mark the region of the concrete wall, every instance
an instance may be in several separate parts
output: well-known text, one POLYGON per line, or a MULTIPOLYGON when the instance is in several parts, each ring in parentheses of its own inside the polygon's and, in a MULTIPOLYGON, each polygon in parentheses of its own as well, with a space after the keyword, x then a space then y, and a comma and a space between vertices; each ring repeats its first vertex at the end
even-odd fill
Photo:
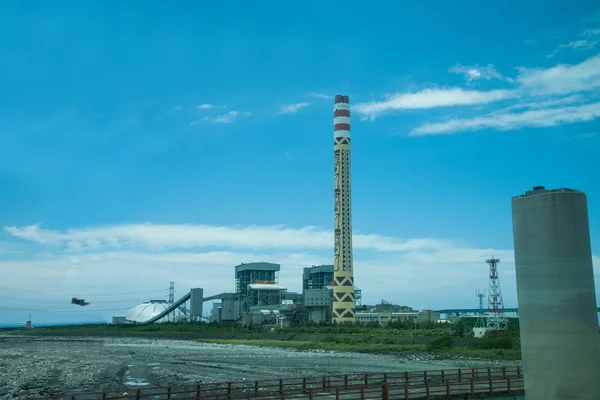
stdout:
POLYGON ((330 318, 329 312, 330 306, 325 306, 327 307, 307 307, 307 308, 309 312, 309 321, 314 323, 329 322, 330 318))
POLYGON ((540 189, 512 199, 514 242, 523 367, 525 372, 525 392, 528 400, 591 400, 600 398, 600 341, 591 253, 586 197, 584 193, 569 191, 547 191, 540 189))
POLYGON ((227 297, 223 298, 222 302, 221 319, 223 321, 232 321, 237 318, 236 313, 236 303, 235 296, 230 296, 232 297, 227 297))
POLYGON ((331 302, 331 291, 328 289, 306 289, 304 295, 304 305, 308 307, 315 306, 324 306, 329 307, 331 302))
POLYGON ((201 317, 203 314, 203 288, 191 288, 190 304, 190 308, 189 312, 192 317, 201 317))

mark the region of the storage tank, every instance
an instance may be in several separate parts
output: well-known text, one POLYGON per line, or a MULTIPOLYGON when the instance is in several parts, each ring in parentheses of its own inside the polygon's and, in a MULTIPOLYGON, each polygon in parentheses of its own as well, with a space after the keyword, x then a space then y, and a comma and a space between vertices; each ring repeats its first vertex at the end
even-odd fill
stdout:
POLYGON ((570 189, 548 190, 538 185, 532 190, 512 199, 513 230, 523 369, 525 377, 525 392, 527 400, 597 400, 600 395, 600 341, 591 249, 586 195, 582 192, 570 189))
MULTIPOLYGON (((164 300, 152 300, 138 305, 132 309, 126 314, 125 319, 128 322, 132 322, 143 323, 158 315, 172 305, 164 300)), ((185 314, 179 308, 157 321, 157 323, 185 321, 187 319, 185 314)))

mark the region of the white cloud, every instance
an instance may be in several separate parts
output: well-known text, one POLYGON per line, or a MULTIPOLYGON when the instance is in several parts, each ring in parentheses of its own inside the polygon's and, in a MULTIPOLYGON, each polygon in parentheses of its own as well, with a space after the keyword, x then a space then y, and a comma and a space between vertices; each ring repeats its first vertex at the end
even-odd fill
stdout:
MULTIPOLYGON (((283 226, 228 227, 195 225, 145 225, 121 225, 57 231, 34 226, 4 228, 14 238, 21 238, 32 246, 26 258, 0 260, 0 274, 3 278, 1 290, 22 287, 26 281, 28 292, 10 291, 11 300, 3 301, 3 307, 23 308, 29 305, 50 310, 57 308, 72 313, 67 301, 72 296, 81 296, 92 303, 86 310, 98 312, 106 318, 123 313, 144 298, 162 298, 166 293, 150 293, 174 281, 179 296, 193 287, 203 287, 207 296, 234 290, 233 267, 243 262, 263 261, 281 264, 280 283, 291 291, 301 291, 302 267, 332 263, 333 232, 312 227, 294 229, 283 226), (147 295, 124 296, 119 294, 145 291, 147 295), (130 288, 133 281, 136 290, 130 288)), ((516 306, 513 250, 507 249, 479 248, 452 241, 436 239, 408 239, 356 233, 354 237, 356 285, 363 290, 363 302, 372 304, 384 299, 419 308, 469 307, 477 302, 471 288, 488 284, 488 270, 484 260, 493 254, 502 260, 499 271, 506 306, 516 306), (451 305, 447 300, 451 294, 451 305)), ((15 313, 15 322, 20 322, 23 312, 15 313)), ((36 311, 36 321, 40 321, 44 314, 36 311)), ((47 320, 54 320, 53 313, 46 313, 47 320)), ((600 266, 600 259, 594 256, 594 263, 600 266)))
POLYGON ((222 123, 226 124, 234 122, 237 118, 240 112, 236 111, 229 111, 228 113, 214 117, 205 117, 205 120, 210 121, 217 123, 222 123))
POLYGON ((600 88, 600 55, 596 55, 578 64, 571 65, 567 64, 559 64, 550 68, 526 68, 522 67, 518 69, 519 73, 516 79, 522 88, 532 95, 557 95, 596 90, 600 88))
POLYGON ((494 111, 493 114, 504 113, 511 110, 520 109, 538 109, 547 108, 560 105, 572 104, 586 102, 587 97, 577 94, 559 98, 552 98, 547 100, 530 102, 524 103, 520 103, 498 110, 494 111))
POLYGON ((310 95, 312 97, 324 99, 333 99, 334 97, 334 96, 321 93, 311 92, 310 95))
MULTIPOLYGON (((37 246, 26 260, 0 260, 0 275, 6 278, 2 284, 9 287, 20 287, 24 281, 32 291, 46 289, 38 295, 26 294, 30 300, 37 296, 42 300, 53 294, 52 300, 68 299, 72 295, 80 295, 93 303, 98 310, 107 307, 93 302, 101 301, 88 293, 125 293, 131 291, 130 282, 137 282, 136 291, 166 287, 169 281, 175 281, 181 294, 193 287, 203 287, 209 295, 233 290, 233 266, 243 262, 262 261, 279 263, 282 267, 280 280, 290 291, 301 290, 302 268, 313 265, 331 263, 333 258, 333 235, 332 231, 309 227, 295 229, 283 226, 228 227, 193 225, 161 225, 145 224, 71 229, 61 232, 34 226, 4 228, 12 237, 23 239, 37 246)), ((437 295, 431 298, 430 293, 443 288, 458 292, 466 285, 470 288, 475 284, 485 285, 487 277, 484 260, 492 254, 498 255, 509 265, 513 257, 511 250, 479 249, 445 240, 424 238, 403 240, 399 238, 355 233, 354 237, 355 271, 358 286, 362 288, 365 300, 372 303, 380 300, 380 296, 417 307, 444 306, 437 295), (414 285, 423 285, 433 276, 446 269, 453 270, 445 279, 427 283, 429 291, 415 290, 414 285)))
POLYGON ((493 65, 489 64, 483 67, 477 66, 463 66, 459 64, 450 68, 449 72, 463 75, 467 83, 471 83, 477 80, 493 80, 491 79, 506 80, 512 83, 512 79, 503 77, 500 73, 496 71, 495 67, 493 65))
POLYGON ((281 114, 292 114, 297 112, 301 109, 306 107, 310 105, 310 103, 304 102, 300 102, 302 103, 298 103, 286 105, 281 106, 280 113, 281 114))
MULTIPOLYGON (((384 96, 384 100, 354 105, 354 109, 365 118, 374 119, 378 116, 398 110, 425 109, 437 107, 472 106, 498 102, 513 103, 488 114, 471 118, 452 119, 424 124, 411 132, 412 136, 449 133, 477 130, 487 128, 501 130, 518 129, 524 127, 556 126, 560 124, 590 121, 597 118, 598 98, 600 91, 600 55, 596 55, 576 64, 560 64, 547 68, 517 68, 518 75, 510 81, 516 83, 515 89, 482 91, 459 88, 428 89, 411 93, 398 93, 384 96), (520 109, 532 109, 521 113, 514 111, 520 109), (563 107, 572 103, 572 107, 563 107)), ((469 67, 460 68, 460 72, 483 79, 486 75, 469 67)), ((489 70, 488 78, 498 78, 489 70)), ((479 110, 474 106, 473 111, 479 110)))
POLYGON ((567 43, 558 45, 553 52, 547 55, 548 58, 551 58, 563 50, 567 49, 584 51, 582 50, 590 50, 594 48, 598 42, 594 37, 600 35, 600 29, 587 29, 582 32, 579 36, 584 37, 583 39, 575 40, 571 41, 567 43))
MULTIPOLYGON (((242 113, 238 111, 230 111, 225 114, 214 117, 205 117, 204 120, 207 121, 217 123, 227 124, 235 122, 239 116, 249 116, 252 114, 249 112, 244 112, 242 113)), ((194 124, 195 120, 192 124, 194 124)))
POLYGON ((600 29, 587 29, 583 31, 581 35, 585 37, 589 37, 600 36, 600 29))
POLYGON ((590 121, 600 117, 600 103, 592 103, 583 105, 566 107, 527 111, 520 113, 505 113, 493 114, 467 119, 455 119, 447 121, 434 123, 427 123, 415 129, 411 132, 411 136, 418 136, 453 133, 463 131, 473 131, 488 128, 500 130, 513 130, 525 127, 544 127, 555 126, 561 124, 590 121))
POLYGON ((202 104, 197 107, 199 109, 205 110, 208 109, 214 108, 214 105, 210 104, 208 104, 204 103, 206 104, 202 104))
POLYGON ((552 58, 562 50, 564 49, 581 50, 589 50, 594 48, 598 42, 597 40, 582 39, 574 41, 567 42, 569 43, 559 45, 553 52, 547 55, 548 58, 552 58))
POLYGON ((0 256, 4 255, 8 255, 15 254, 23 253, 23 250, 17 244, 8 242, 0 241, 0 256))
POLYGON ((382 114, 398 110, 425 109, 440 107, 446 107, 462 105, 468 105, 485 104, 518 97, 519 93, 513 90, 500 90, 484 91, 468 90, 460 88, 432 88, 413 93, 398 93, 385 96, 386 100, 366 103, 359 103, 352 108, 359 113, 369 117, 373 119, 382 114))
MULTIPOLYGON (((235 227, 200 225, 168 225, 139 224, 98 227, 83 229, 73 229, 63 232, 44 229, 37 225, 22 227, 5 227, 5 231, 12 236, 45 245, 54 245, 72 252, 118 248, 129 246, 140 246, 147 249, 202 248, 211 247, 245 249, 329 249, 332 245, 333 232, 310 226, 297 229, 281 226, 259 226, 235 227)), ((451 245, 448 243, 433 239, 413 239, 404 241, 399 239, 374 235, 354 234, 354 249, 370 249, 380 251, 403 251, 443 247, 451 245)))

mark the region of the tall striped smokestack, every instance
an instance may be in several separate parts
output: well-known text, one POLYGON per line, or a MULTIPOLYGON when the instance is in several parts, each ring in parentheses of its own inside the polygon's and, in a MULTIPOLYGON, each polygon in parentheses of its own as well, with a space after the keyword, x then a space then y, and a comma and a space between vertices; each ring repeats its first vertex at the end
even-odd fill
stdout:
POLYGON ((335 216, 334 221, 334 292, 332 316, 333 322, 355 322, 355 303, 353 269, 352 238, 351 209, 350 158, 350 108, 348 96, 336 95, 334 108, 334 211, 335 216))

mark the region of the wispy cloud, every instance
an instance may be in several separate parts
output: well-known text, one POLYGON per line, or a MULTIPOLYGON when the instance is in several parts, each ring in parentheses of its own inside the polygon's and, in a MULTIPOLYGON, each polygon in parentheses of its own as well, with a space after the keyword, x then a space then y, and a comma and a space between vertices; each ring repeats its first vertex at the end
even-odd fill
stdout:
POLYGON ((449 72, 464 75, 465 80, 469 84, 479 80, 493 80, 491 79, 505 80, 509 82, 513 82, 512 78, 506 78, 497 71, 493 65, 489 64, 485 66, 481 67, 477 65, 473 66, 465 66, 458 64, 449 69, 449 72))
MULTIPOLYGON (((314 227, 258 226, 166 225, 143 224, 139 225, 119 225, 60 231, 42 228, 38 225, 5 228, 10 235, 35 245, 38 250, 31 258, 17 261, 0 260, 0 273, 6 278, 2 285, 16 287, 25 280, 32 289, 55 287, 55 291, 66 290, 70 294, 69 288, 83 295, 91 293, 129 292, 118 282, 132 282, 144 275, 143 286, 154 288, 164 286, 170 281, 175 281, 180 291, 192 287, 203 287, 212 294, 229 291, 233 288, 232 267, 243 262, 260 261, 274 262, 283 265, 280 276, 281 284, 292 290, 301 290, 302 267, 332 262, 333 231, 314 227)), ((500 256, 508 265, 513 258, 512 251, 474 247, 448 240, 428 238, 403 239, 373 234, 356 233, 354 237, 355 255, 355 277, 368 301, 378 301, 382 296, 393 295, 388 299, 396 301, 409 301, 418 307, 434 306, 436 300, 410 288, 425 283, 426 277, 451 267, 454 273, 437 286, 435 282, 428 285, 431 290, 442 289, 460 291, 461 287, 473 287, 474 281, 487 279, 484 272, 479 277, 471 271, 481 269, 485 259, 492 254, 500 256), (393 297, 401 287, 403 299, 393 297), (383 283, 379 276, 385 276, 383 283)))
POLYGON ((578 64, 561 64, 548 68, 528 68, 522 67, 518 68, 519 74, 516 80, 526 93, 533 96, 546 95, 557 95, 596 90, 600 88, 600 55, 596 55, 578 64))
POLYGON ((546 57, 551 58, 555 56, 562 50, 566 49, 579 50, 589 50, 594 48, 598 42, 597 40, 583 39, 579 39, 581 40, 571 41, 567 43, 559 45, 553 52, 548 54, 546 57))
POLYGON ((582 36, 586 37, 590 38, 588 37, 600 36, 600 29, 587 29, 582 32, 582 36))
POLYGON ((202 104, 197 107, 198 109, 205 110, 214 108, 214 105, 205 103, 206 104, 202 104))
MULTIPOLYGON (((281 264, 280 283, 290 291, 301 290, 302 267, 332 262, 333 233, 329 230, 310 226, 296 228, 284 226, 245 226, 125 224, 62 230, 44 229, 40 225, 4 228, 13 240, 22 239, 20 245, 29 247, 28 256, 13 260, 5 257, 0 262, 0 273, 3 278, 1 289, 20 287, 26 281, 28 288, 27 299, 44 304, 65 300, 72 295, 80 295, 91 301, 90 310, 106 308, 90 293, 130 293, 130 282, 139 282, 138 291, 166 288, 169 281, 175 281, 177 290, 183 293, 193 287, 202 287, 211 295, 233 290, 232 268, 242 262, 263 261, 281 264), (48 287, 54 288, 49 295, 48 287)), ((428 238, 403 239, 375 234, 354 234, 355 251, 354 266, 357 285, 363 290, 363 301, 371 303, 383 298, 421 308, 442 308, 444 299, 451 293, 455 307, 466 307, 474 302, 470 288, 486 283, 485 259, 493 255, 502 259, 501 275, 506 304, 516 305, 516 291, 514 280, 513 251, 509 249, 479 248, 451 240, 428 238), (450 268, 453 272, 441 280, 429 279, 450 268)), ((8 307, 22 307, 18 299, 2 303, 8 307)), ((599 259, 594 256, 594 263, 598 265, 599 259)), ((111 311, 106 318, 116 314, 111 311)))
POLYGON ((586 102, 589 98, 580 94, 570 95, 570 96, 555 98, 551 98, 547 100, 522 103, 520 103, 494 111, 492 114, 503 113, 513 110, 524 109, 539 109, 548 108, 556 106, 586 102))
POLYGON ((562 51, 567 49, 584 51, 593 49, 598 43, 598 41, 596 37, 600 35, 600 29, 586 29, 579 35, 583 39, 574 40, 567 43, 561 44, 556 47, 553 52, 547 54, 547 58, 552 58, 562 51))
MULTIPOLYGON (((353 107, 364 118, 374 119, 379 116, 399 110, 426 109, 437 107, 470 106, 477 106, 490 103, 513 103, 485 115, 468 118, 447 118, 441 121, 427 123, 412 130, 411 135, 416 136, 451 133, 484 129, 509 130, 527 127, 539 127, 590 121, 598 118, 598 96, 600 89, 600 55, 596 55, 576 64, 559 64, 546 68, 533 68, 519 67, 515 78, 510 80, 516 84, 512 89, 483 91, 460 88, 443 88, 427 89, 411 93, 398 93, 384 96, 384 100, 358 104, 353 107), (523 112, 515 112, 523 109, 530 109, 523 112)), ((461 73, 468 74, 471 67, 460 68, 461 73)), ((489 70, 488 79, 500 78, 489 70)), ((477 107, 472 107, 472 111, 478 111, 477 107)), ((483 75, 477 75, 481 80, 483 75)))
MULTIPOLYGON (((249 112, 241 112, 233 110, 224 114, 213 117, 205 117, 204 120, 209 122, 225 124, 229 124, 234 122, 241 116, 249 116, 252 114, 249 112)), ((199 121, 195 121, 191 124, 197 123, 199 121)))
POLYGON ((280 113, 281 114, 292 114, 297 112, 301 109, 309 106, 311 104, 307 102, 302 102, 300 103, 290 104, 281 106, 280 113))
POLYGON ((334 97, 334 96, 321 93, 313 92, 309 94, 312 97, 324 99, 333 99, 334 97))
POLYGON ((415 129, 411 132, 411 136, 417 136, 446 134, 458 132, 479 130, 487 128, 491 128, 499 130, 513 130, 528 127, 546 127, 579 122, 590 121, 600 117, 600 103, 585 104, 587 105, 526 111, 521 113, 508 113, 490 114, 469 119, 455 119, 447 121, 434 123, 427 123, 415 129))
POLYGON ((17 244, 8 242, 0 241, 0 255, 5 255, 22 253, 24 251, 17 244))
POLYGON ((513 98, 519 97, 519 93, 514 90, 503 90, 481 91, 471 90, 460 88, 434 88, 412 93, 400 93, 385 95, 386 99, 382 101, 377 101, 365 103, 360 103, 354 106, 354 110, 368 118, 374 119, 378 116, 392 111, 403 110, 426 109, 440 107, 446 107, 462 105, 468 105, 485 104, 513 98))
MULTIPOLYGON (((150 249, 194 248, 217 247, 252 249, 266 249, 270 248, 291 249, 329 249, 332 245, 332 232, 312 226, 296 229, 284 226, 258 226, 236 227, 201 225, 164 225, 143 224, 139 225, 122 225, 69 230, 65 232, 44 229, 39 225, 20 227, 5 227, 5 231, 12 236, 46 245, 52 245, 72 251, 95 250, 135 245, 150 249)), ((354 247, 358 249, 365 248, 381 251, 404 251, 449 246, 450 243, 433 239, 420 239, 404 240, 376 235, 354 234, 354 247)))
POLYGON ((587 132, 589 133, 585 133, 574 135, 571 138, 575 140, 586 139, 588 139, 596 136, 596 133, 594 132, 587 132))

